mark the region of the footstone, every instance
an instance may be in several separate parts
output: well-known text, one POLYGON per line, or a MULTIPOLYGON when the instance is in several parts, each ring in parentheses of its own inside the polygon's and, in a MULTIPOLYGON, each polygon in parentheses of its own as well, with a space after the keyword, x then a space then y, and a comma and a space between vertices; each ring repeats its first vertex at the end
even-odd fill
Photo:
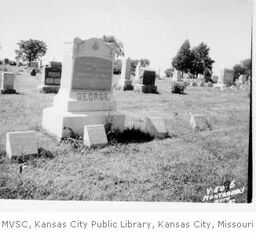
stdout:
POLYGON ((70 130, 78 134, 83 134, 85 125, 107 124, 107 120, 111 120, 112 127, 120 130, 124 130, 125 116, 116 111, 116 102, 113 97, 112 88, 112 78, 113 64, 115 52, 115 48, 113 44, 107 44, 101 39, 94 38, 84 41, 76 37, 72 43, 66 44, 66 48, 64 57, 60 89, 57 95, 54 97, 53 106, 43 110, 43 114, 42 125, 45 130, 58 138, 61 138, 70 136, 70 130))
POLYGON ((210 126, 209 118, 203 115, 191 115, 190 118, 190 125, 193 130, 203 131, 209 129, 211 129, 211 124, 210 126))
POLYGON ((88 125, 84 126, 84 144, 89 147, 100 145, 104 145, 108 143, 108 142, 105 130, 104 125, 100 124, 101 125, 88 125))
POLYGON ((8 132, 6 138, 7 136, 6 145, 6 154, 10 159, 14 157, 24 156, 38 153, 38 145, 36 141, 36 132, 34 131, 20 131, 16 132, 8 132))
POLYGON ((2 94, 15 93, 16 93, 16 90, 14 88, 14 81, 15 75, 13 73, 7 72, 3 72, 1 77, 0 80, 0 91, 2 94))
POLYGON ((160 117, 149 117, 147 118, 146 119, 145 128, 145 132, 149 133, 151 135, 156 138, 163 138, 167 137, 168 133, 166 126, 162 118, 160 117))
POLYGON ((136 83, 134 87, 134 91, 136 92, 151 93, 156 93, 157 91, 157 86, 153 85, 145 85, 137 83, 136 83))

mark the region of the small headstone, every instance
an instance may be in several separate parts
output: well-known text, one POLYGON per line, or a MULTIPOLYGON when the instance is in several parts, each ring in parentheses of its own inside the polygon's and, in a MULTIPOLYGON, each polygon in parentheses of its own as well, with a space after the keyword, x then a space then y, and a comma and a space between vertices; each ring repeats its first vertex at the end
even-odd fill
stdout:
POLYGON ((182 77, 182 72, 178 70, 175 69, 173 73, 173 81, 177 81, 181 79, 182 77))
POLYGON ((217 83, 218 81, 218 76, 214 75, 213 75, 211 80, 212 80, 213 83, 217 83))
POLYGON ((32 71, 30 73, 31 76, 36 76, 36 69, 32 69, 32 71))
POLYGON ((190 118, 190 125, 193 130, 203 131, 209 129, 211 130, 211 126, 209 120, 209 118, 204 115, 192 115, 191 113, 190 118))
POLYGON ((11 158, 16 157, 27 155, 36 154, 38 153, 38 145, 36 141, 36 132, 34 131, 20 131, 16 132, 8 132, 6 138, 7 136, 6 145, 6 153, 7 157, 11 158))
POLYGON ((218 79, 218 83, 220 84, 224 84, 228 86, 230 86, 234 84, 233 77, 234 77, 233 72, 234 74, 233 70, 227 69, 226 68, 220 71, 220 75, 218 79))
POLYGON ((136 92, 151 93, 156 93, 157 91, 157 87, 155 84, 156 73, 155 71, 144 68, 140 68, 140 73, 139 80, 137 80, 137 82, 134 87, 134 91, 136 92))
POLYGON ((144 70, 142 84, 147 85, 153 85, 155 84, 156 72, 151 70, 144 70))
POLYGON ((15 75, 12 73, 8 72, 4 72, 3 71, 2 76, 0 79, 0 91, 2 94, 11 93, 16 93, 16 90, 14 88, 14 81, 15 75))
POLYGON ((104 145, 108 143, 107 137, 105 131, 104 125, 100 124, 98 125, 88 125, 84 127, 84 144, 89 147, 99 145, 104 145))
POLYGON ((34 69, 38 69, 39 68, 39 64, 38 61, 31 61, 29 64, 30 67, 34 69))
POLYGON ((160 117, 149 117, 147 118, 146 119, 145 128, 145 132, 146 132, 155 137, 156 138, 163 138, 167 137, 168 133, 166 126, 162 118, 160 117))
POLYGON ((59 67, 45 67, 43 68, 42 79, 42 85, 39 86, 39 88, 40 92, 47 93, 56 93, 59 91, 61 78, 61 68, 59 67))
POLYGON ((213 87, 213 83, 212 82, 208 82, 207 87, 213 87))

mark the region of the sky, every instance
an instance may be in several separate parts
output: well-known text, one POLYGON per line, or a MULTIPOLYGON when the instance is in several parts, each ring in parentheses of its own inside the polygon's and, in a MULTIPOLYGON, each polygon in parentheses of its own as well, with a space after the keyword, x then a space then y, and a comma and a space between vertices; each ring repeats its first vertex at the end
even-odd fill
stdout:
POLYGON ((151 62, 150 67, 163 73, 165 69, 171 67, 172 58, 176 55, 183 42, 188 39, 192 48, 204 41, 210 48, 210 56, 215 62, 213 66, 213 72, 218 75, 220 68, 231 68, 242 60, 250 57, 252 1, 248 0, 0 0, 0 58, 15 58, 15 49, 19 48, 17 44, 20 40, 37 39, 42 40, 47 44, 48 50, 43 59, 43 63, 47 63, 51 60, 62 61, 63 53, 63 42, 72 41, 76 36, 84 40, 94 37, 100 37, 104 35, 113 35, 124 44, 125 55, 133 59, 148 58, 151 62))

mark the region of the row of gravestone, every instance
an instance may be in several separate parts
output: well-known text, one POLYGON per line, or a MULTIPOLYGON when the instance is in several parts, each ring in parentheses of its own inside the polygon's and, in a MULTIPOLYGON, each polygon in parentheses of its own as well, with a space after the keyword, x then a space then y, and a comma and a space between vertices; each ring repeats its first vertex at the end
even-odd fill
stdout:
MULTIPOLYGON (((6 154, 8 158, 12 159, 16 157, 20 157, 30 155, 34 155, 38 154, 38 147, 39 149, 37 133, 36 131, 19 131, 17 132, 8 132, 6 136, 6 154)), ((95 125, 88 125, 84 126, 83 141, 84 145, 88 147, 93 147, 101 145, 107 145, 108 141, 104 125, 102 124, 95 125)), ((168 137, 168 132, 165 123, 161 117, 150 117, 146 119, 145 125, 144 132, 149 134, 153 137, 162 139, 168 137)))
MULTIPOLYGON (((24 156, 33 155, 37 155, 39 147, 37 133, 36 131, 19 131, 17 132, 8 132, 6 136, 6 156, 11 159, 24 156)), ((88 125, 84 126, 83 141, 84 145, 88 147, 92 147, 106 145, 108 141, 104 126, 102 123, 97 125, 88 125)), ((146 119, 144 131, 153 137, 162 139, 168 137, 168 131, 166 127, 165 123, 161 117, 149 117, 146 119)), ((190 125, 193 130, 201 131, 206 130, 211 130, 212 128, 210 121, 208 116, 202 115, 194 115, 190 114, 190 125)))

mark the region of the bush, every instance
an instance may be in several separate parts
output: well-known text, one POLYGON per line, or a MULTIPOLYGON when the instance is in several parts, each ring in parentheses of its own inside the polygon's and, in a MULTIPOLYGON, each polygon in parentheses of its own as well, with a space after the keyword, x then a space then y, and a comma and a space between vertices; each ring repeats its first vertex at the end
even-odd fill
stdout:
POLYGON ((173 83, 172 81, 171 87, 172 93, 177 93, 181 94, 184 93, 184 90, 186 86, 184 82, 180 81, 174 81, 173 83))

